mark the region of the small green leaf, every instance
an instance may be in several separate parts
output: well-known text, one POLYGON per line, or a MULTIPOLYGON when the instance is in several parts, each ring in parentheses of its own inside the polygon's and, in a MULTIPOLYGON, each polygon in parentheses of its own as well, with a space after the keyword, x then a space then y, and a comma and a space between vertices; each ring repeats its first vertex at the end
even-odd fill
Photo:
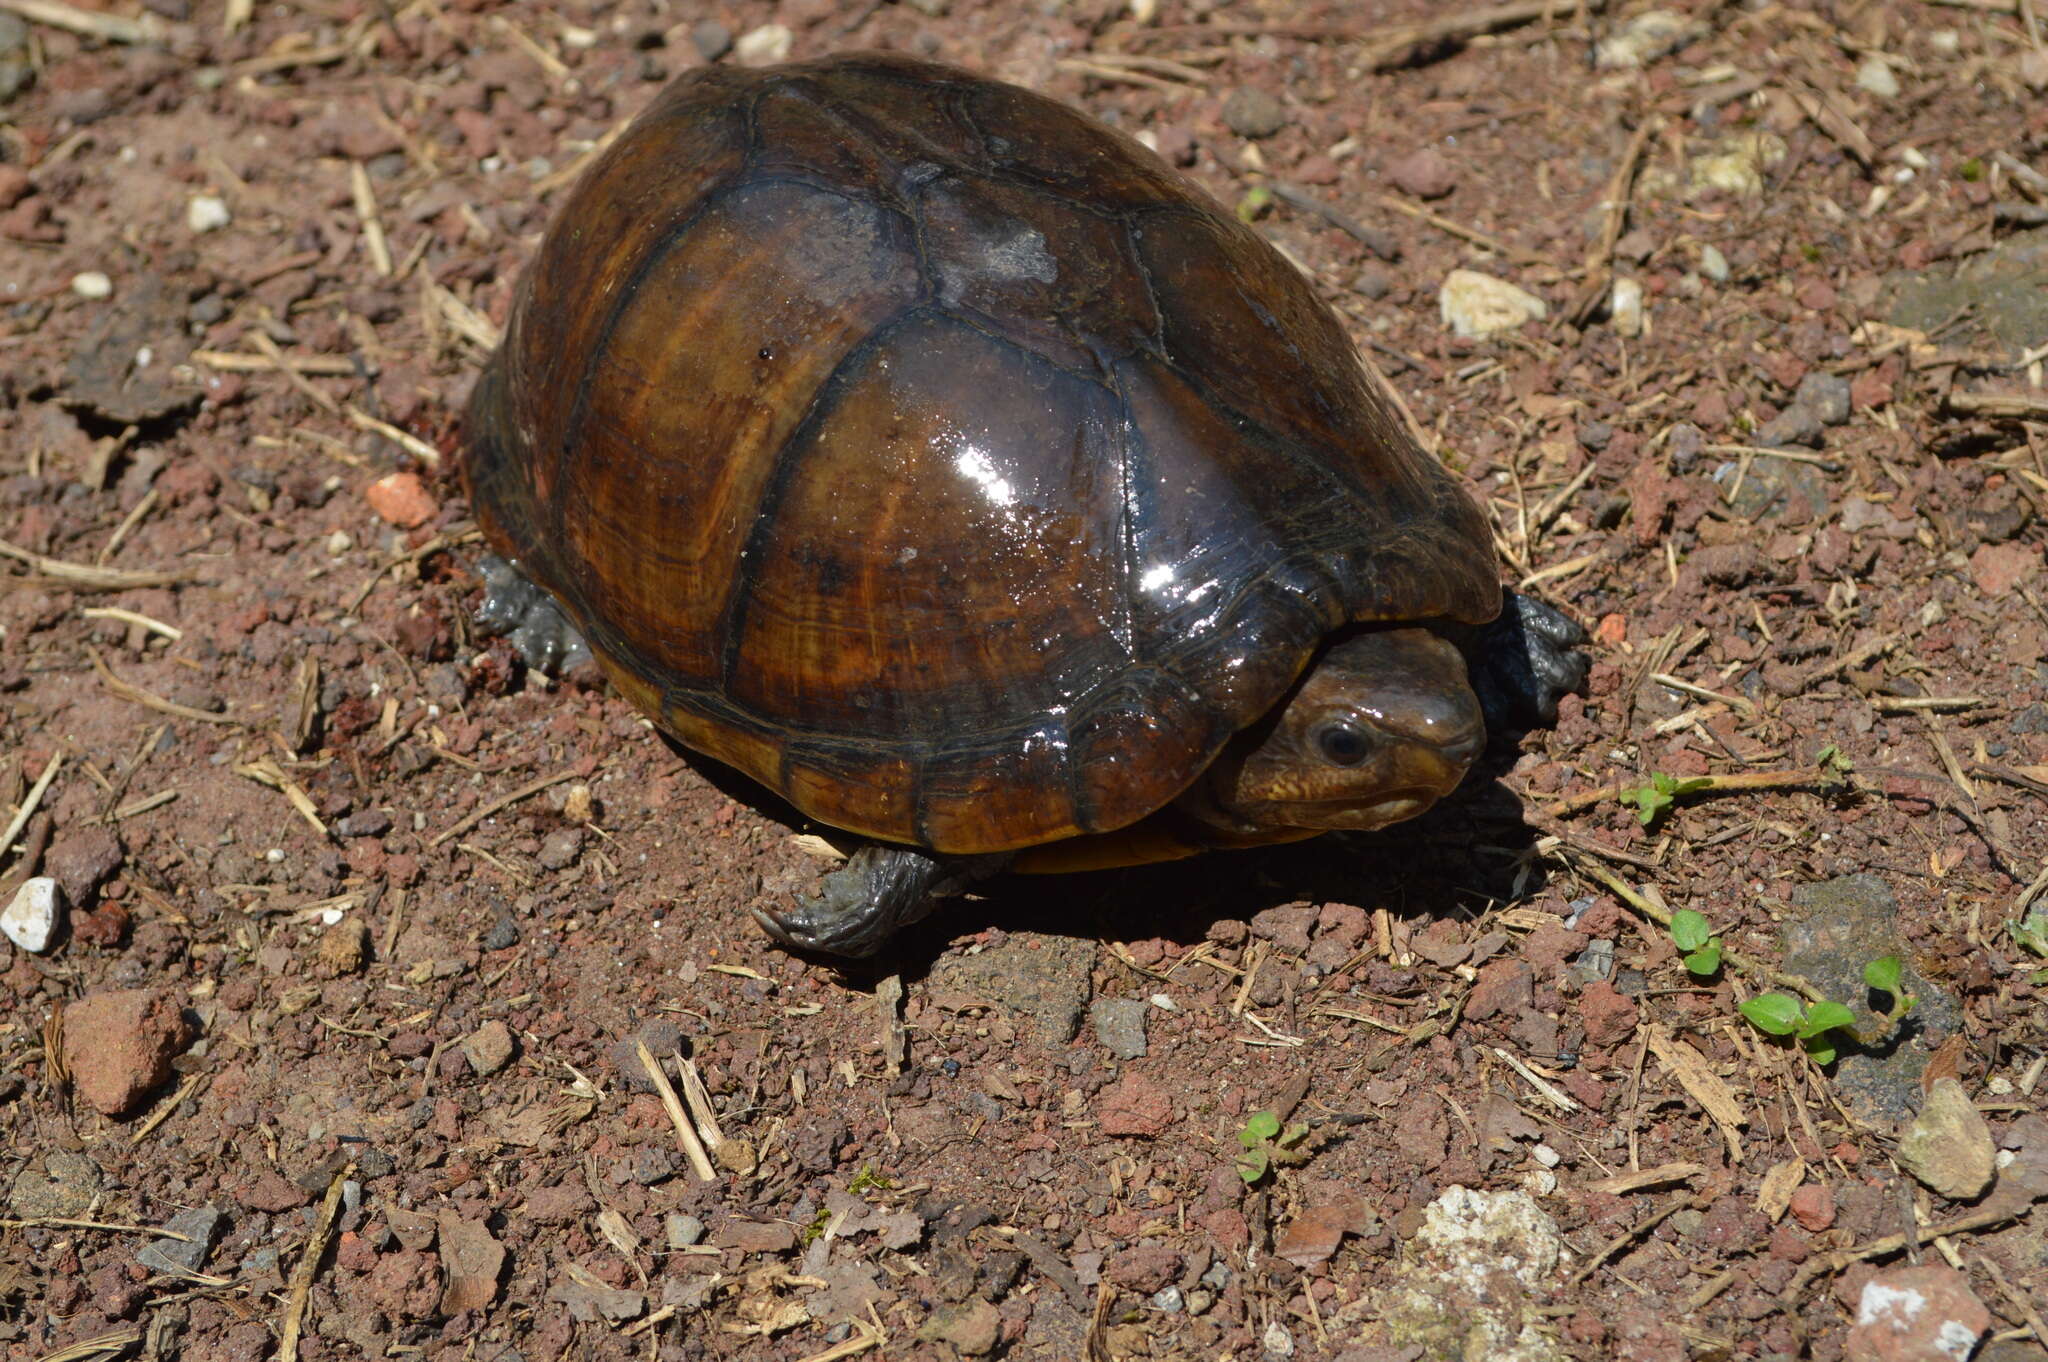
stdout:
POLYGON ((1284 1148, 1290 1148, 1306 1137, 1311 1127, 1305 1122, 1298 1122, 1289 1125, 1277 1136, 1275 1143, 1284 1148))
POLYGON ((1280 1122, 1272 1110, 1260 1110, 1248 1117, 1244 1126, 1238 1134, 1239 1142, 1247 1149, 1253 1149, 1278 1135, 1280 1131, 1280 1122))
POLYGON ((2028 982, 2032 985, 2037 986, 2048 985, 2048 968, 2044 968, 2034 972, 2028 976, 2028 982))
POLYGON ((1236 215, 1244 222, 1249 224, 1270 210, 1275 201, 1275 196, 1271 190, 1263 186, 1255 186, 1246 192, 1239 200, 1236 206, 1236 215))
POLYGON ((1696 976, 1703 977, 1711 976, 1719 970, 1721 962, 1721 947, 1717 937, 1701 948, 1689 953, 1683 957, 1683 963, 1690 973, 1696 976))
POLYGON ((1837 1057, 1837 1051, 1834 1044, 1822 1036, 1813 1036, 1802 1040, 1805 1050, 1815 1063, 1825 1066, 1834 1062, 1837 1057))
POLYGON ((1973 182, 1981 180, 1985 174, 1985 165, 1981 158, 1971 157, 1958 167, 1958 174, 1964 181, 1973 182))
POLYGON ((2048 956, 2048 914, 2035 909, 2022 921, 2009 921, 2007 925, 2010 933, 2021 946, 2032 953, 2041 956, 2048 956))
POLYGON ((1871 989, 1897 997, 1900 992, 1902 961, 1899 955, 1889 955, 1870 961, 1864 968, 1864 980, 1871 989))
POLYGON ((1237 1173, 1246 1184, 1256 1184, 1266 1173, 1269 1166, 1269 1156, 1266 1150, 1263 1147, 1252 1149, 1238 1157, 1235 1165, 1237 1173))
POLYGON ((1800 1036, 1808 1038, 1819 1036, 1830 1030, 1853 1027, 1855 1020, 1854 1013, 1844 1005, 1831 1001, 1816 1003, 1809 1009, 1799 1030, 1800 1036))
POLYGON ((1783 993, 1769 993, 1741 1002, 1739 1009, 1744 1017, 1761 1030, 1773 1035, 1791 1035, 1799 1026, 1804 1012, 1797 998, 1783 993))
POLYGON ((1670 931, 1674 943, 1681 952, 1696 952, 1708 943, 1712 935, 1710 923, 1704 915, 1692 909, 1683 909, 1673 912, 1670 931))

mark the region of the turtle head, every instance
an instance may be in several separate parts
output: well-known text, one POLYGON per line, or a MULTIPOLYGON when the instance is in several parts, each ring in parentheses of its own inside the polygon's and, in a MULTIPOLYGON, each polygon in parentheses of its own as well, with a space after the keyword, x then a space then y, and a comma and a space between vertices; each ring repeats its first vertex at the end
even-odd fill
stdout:
POLYGON ((1455 788, 1486 744, 1484 720, 1458 648, 1426 628, 1406 627, 1363 632, 1330 646, 1315 659, 1296 688, 1267 721, 1240 735, 1211 768, 1197 815, 1236 826, 1237 831, 1297 829, 1374 829, 1417 816, 1455 788))

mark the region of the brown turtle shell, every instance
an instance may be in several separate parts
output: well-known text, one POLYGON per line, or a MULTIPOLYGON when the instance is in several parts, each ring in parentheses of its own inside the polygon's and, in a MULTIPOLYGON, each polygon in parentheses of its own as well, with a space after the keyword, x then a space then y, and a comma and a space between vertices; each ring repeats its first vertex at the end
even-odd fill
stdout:
POLYGON ((1232 735, 1275 708, 1326 635, 1352 621, 1490 620, 1500 606, 1496 563, 1479 509, 1428 455, 1303 276, 1262 239, 1135 142, 1056 101, 950 68, 876 53, 757 70, 705 69, 675 80, 579 181, 545 237, 469 412, 467 478, 489 541, 563 603, 614 680, 675 738, 754 777, 824 824, 951 853, 1006 850, 1125 826, 1162 807, 1193 781, 1232 735))

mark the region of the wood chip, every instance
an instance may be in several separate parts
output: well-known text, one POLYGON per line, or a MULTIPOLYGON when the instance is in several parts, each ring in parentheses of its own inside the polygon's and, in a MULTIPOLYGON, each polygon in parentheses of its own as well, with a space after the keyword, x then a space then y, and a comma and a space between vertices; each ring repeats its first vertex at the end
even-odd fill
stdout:
POLYGON ((1738 1128, 1746 1124, 1746 1119, 1733 1093, 1698 1051, 1660 1026, 1651 1025, 1644 1027, 1648 1047, 1717 1125, 1726 1142, 1731 1162, 1738 1164, 1743 1160, 1738 1128))
POLYGON ((321 675, 318 659, 310 654, 302 658, 295 671, 290 691, 280 716, 280 729, 291 752, 304 752, 309 745, 320 714, 319 702, 321 675))
POLYGON ((345 411, 348 420, 359 428, 375 433, 398 445, 429 467, 438 467, 441 462, 441 455, 438 449, 408 432, 371 416, 351 404, 345 411))
POLYGON ((1688 1181, 1705 1171, 1705 1166, 1699 1163, 1679 1161, 1599 1179, 1586 1184, 1589 1191, 1609 1195, 1621 1195, 1652 1188, 1688 1181))
POLYGON ((103 41, 128 45, 159 45, 187 31, 185 26, 170 24, 148 13, 132 18, 79 8, 59 0, 0 0, 0 9, 8 10, 30 21, 103 41))
POLYGON ((393 263, 370 178, 365 165, 360 161, 351 161, 350 166, 351 196, 355 210, 362 225, 363 240, 373 268, 380 276, 388 278, 393 274, 393 263))
POLYGON ((200 709, 170 701, 147 690, 121 679, 109 668, 97 650, 87 649, 92 663, 104 686, 117 697, 175 717, 203 722, 241 726, 243 721, 233 716, 200 709))
POLYGON ((1774 1223, 1781 1219, 1788 1209, 1792 1197, 1805 1178, 1808 1164, 1797 1156, 1775 1164, 1765 1173, 1757 1194, 1756 1206, 1774 1223))
POLYGON ((59 752, 48 758, 41 773, 0 836, 0 857, 4 857, 35 812, 46 792, 65 762, 65 755, 59 752))
POLYGON ((635 1039, 636 1054, 656 1089, 677 1133, 679 1144, 699 1181, 710 1182, 717 1180, 707 1153, 696 1132, 673 1085, 657 1059, 642 1041, 635 1039))
POLYGON ((885 1066, 891 1076, 900 1074, 907 1059, 907 1034, 900 1014, 904 999, 904 988, 900 974, 891 974, 876 986, 875 997, 885 1066))
POLYGON ((190 570, 131 570, 76 563, 40 555, 0 538, 0 555, 23 562, 55 588, 88 591, 114 591, 175 585, 192 579, 190 570))
POLYGON ((270 372, 288 368, 302 375, 341 377, 358 373, 358 362, 347 356, 319 354, 288 355, 280 351, 270 354, 251 354, 231 351, 195 350, 192 359, 218 371, 239 373, 270 372))

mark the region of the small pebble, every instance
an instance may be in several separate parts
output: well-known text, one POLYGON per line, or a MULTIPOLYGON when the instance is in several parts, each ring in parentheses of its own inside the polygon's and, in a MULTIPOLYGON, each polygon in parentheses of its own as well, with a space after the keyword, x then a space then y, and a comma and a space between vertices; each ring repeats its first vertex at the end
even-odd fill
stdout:
POLYGON ((771 23, 755 28, 740 36, 734 44, 733 54, 742 65, 757 66, 780 62, 788 59, 793 43, 793 32, 786 25, 771 23))
POLYGON ((1098 1038, 1111 1055, 1120 1060, 1131 1060, 1143 1057, 1148 1052, 1145 1025, 1147 1006, 1142 1000, 1126 998, 1103 998, 1091 1002, 1089 1012, 1098 1038))
POLYGON ((1272 136, 1290 121, 1286 108, 1276 96, 1258 87, 1239 87, 1227 97, 1221 111, 1223 121, 1230 130, 1240 136, 1254 140, 1272 136))
POLYGON ((1631 278, 1617 277, 1613 283, 1610 304, 1610 319, 1617 335, 1632 338, 1642 335, 1645 325, 1644 292, 1641 282, 1631 278))
POLYGON ((1700 251, 1700 272, 1707 278, 1716 283, 1727 283, 1731 273, 1729 265, 1723 253, 1712 244, 1702 244, 1700 251))
POLYGON ((1514 328, 1532 320, 1540 320, 1548 315, 1545 301, 1512 284, 1489 275, 1465 269, 1453 269, 1444 279, 1439 296, 1441 320, 1460 338, 1478 338, 1514 328))
POLYGON ((366 491, 365 496, 372 510, 388 523, 403 529, 415 528, 433 517, 439 508, 420 478, 413 473, 393 473, 377 480, 366 491))
POLYGON ((488 1076, 505 1067, 514 1056, 516 1048, 510 1029, 502 1020, 493 1019, 462 1039, 459 1046, 471 1067, 479 1076, 488 1076))
POLYGON ((227 204, 219 197, 208 195, 194 196, 188 203, 186 217, 188 227, 194 234, 204 234, 222 229, 230 224, 232 217, 227 204))
POLYGON ((1890 65, 1883 57, 1873 53, 1865 57, 1857 70, 1856 83, 1860 88, 1882 100, 1891 100, 1898 96, 1901 87, 1890 65))
POLYGON ((1455 171, 1448 160, 1435 147, 1424 147, 1399 158, 1387 167, 1387 176, 1392 183, 1406 193, 1422 199, 1436 199, 1450 194, 1456 186, 1455 171))
POLYGON ((695 1245, 701 1240, 705 1232, 705 1224, 696 1217, 687 1214, 671 1213, 666 1217, 665 1231, 668 1244, 673 1251, 695 1245))
POLYGON ((83 298, 91 300, 98 300, 108 298, 113 290, 112 282, 108 275, 99 271, 86 271, 74 275, 71 281, 71 287, 74 293, 83 298))
POLYGON ((0 930, 15 946, 32 953, 43 953, 56 935, 61 904, 61 898, 56 879, 46 876, 38 876, 25 880, 5 910, 0 910, 0 930))
POLYGON ((1153 1307, 1165 1313, 1180 1313, 1184 1308, 1184 1299, 1178 1286, 1168 1286, 1154 1294, 1150 1299, 1153 1307))
POLYGON ((727 26, 715 19, 705 19, 693 25, 690 30, 690 40, 705 62, 715 62, 731 51, 734 45, 733 35, 727 26))

